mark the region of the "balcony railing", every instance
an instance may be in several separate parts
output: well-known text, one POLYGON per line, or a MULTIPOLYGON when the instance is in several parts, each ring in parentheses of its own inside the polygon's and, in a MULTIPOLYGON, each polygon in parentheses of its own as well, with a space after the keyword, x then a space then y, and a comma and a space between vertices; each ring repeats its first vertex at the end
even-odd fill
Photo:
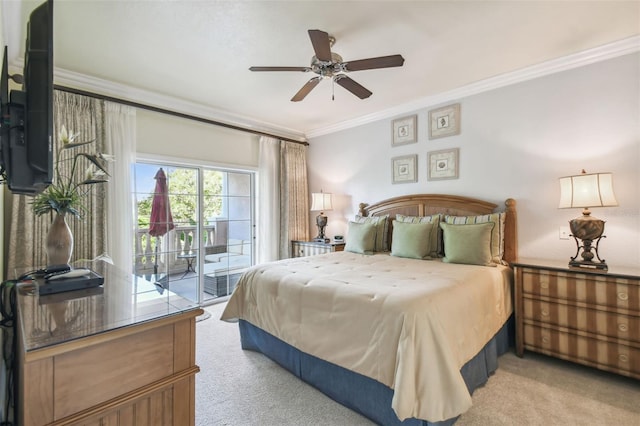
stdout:
POLYGON ((136 233, 134 250, 135 256, 135 269, 136 275, 145 275, 152 274, 156 271, 169 274, 185 270, 188 260, 177 256, 187 254, 196 254, 199 248, 208 253, 215 251, 216 233, 216 225, 204 225, 201 243, 198 247, 197 226, 192 226, 178 226, 163 236, 157 237, 149 235, 149 228, 139 228, 136 233))

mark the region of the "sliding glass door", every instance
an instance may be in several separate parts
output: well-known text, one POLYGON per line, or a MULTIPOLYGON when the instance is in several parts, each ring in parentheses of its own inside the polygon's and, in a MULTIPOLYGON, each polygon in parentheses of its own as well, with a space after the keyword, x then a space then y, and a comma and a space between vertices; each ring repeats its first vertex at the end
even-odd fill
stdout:
POLYGON ((254 262, 254 173, 250 171, 235 171, 203 167, 179 166, 163 163, 138 162, 134 168, 134 184, 135 222, 137 226, 134 246, 136 274, 156 283, 158 291, 170 290, 198 303, 205 304, 230 295, 234 288, 241 273, 254 262), (166 178, 166 195, 160 181, 166 178), (168 200, 163 203, 163 195, 168 200))

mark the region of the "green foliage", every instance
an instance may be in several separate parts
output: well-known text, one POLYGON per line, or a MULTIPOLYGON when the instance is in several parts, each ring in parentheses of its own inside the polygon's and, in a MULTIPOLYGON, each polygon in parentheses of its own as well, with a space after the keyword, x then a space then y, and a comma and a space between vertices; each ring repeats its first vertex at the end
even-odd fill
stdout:
POLYGON ((99 153, 78 152, 76 148, 85 147, 94 142, 94 140, 77 143, 73 141, 79 134, 67 131, 64 124, 58 136, 61 147, 57 152, 54 181, 49 187, 35 197, 31 203, 34 213, 38 216, 54 211, 60 214, 68 213, 79 218, 86 209, 82 204, 82 200, 90 191, 92 185, 107 182, 108 173, 106 166, 107 161, 111 161, 112 157, 99 153), (83 175, 79 170, 88 165, 83 175))
POLYGON ((69 191, 63 186, 52 184, 33 200, 32 205, 33 210, 36 215, 39 216, 52 211, 55 211, 59 213, 70 213, 77 217, 81 217, 81 212, 77 209, 85 210, 80 201, 81 199, 80 194, 76 191, 69 191))
POLYGON ((152 195, 146 198, 138 201, 138 227, 143 229, 145 228, 149 228, 150 224, 150 219, 152 203, 152 195))

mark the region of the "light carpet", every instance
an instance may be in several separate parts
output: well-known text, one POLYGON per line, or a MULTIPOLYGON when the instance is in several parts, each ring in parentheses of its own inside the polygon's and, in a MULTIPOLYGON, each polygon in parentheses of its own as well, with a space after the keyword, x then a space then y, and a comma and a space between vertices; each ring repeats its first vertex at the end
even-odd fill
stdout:
MULTIPOLYGON (((261 425, 302 426, 306 425, 343 426, 374 425, 371 421, 335 402, 259 353, 241 350, 237 325, 218 320, 224 307, 223 303, 204 308, 212 317, 196 323, 197 341, 196 360, 201 369, 196 378, 196 426, 245 426, 261 425)), ((521 359, 510 352, 499 358, 499 368, 484 387, 477 389, 473 396, 473 407, 461 416, 456 425, 583 425, 587 424, 628 426, 640 424, 640 381, 631 379, 528 352, 521 359)))

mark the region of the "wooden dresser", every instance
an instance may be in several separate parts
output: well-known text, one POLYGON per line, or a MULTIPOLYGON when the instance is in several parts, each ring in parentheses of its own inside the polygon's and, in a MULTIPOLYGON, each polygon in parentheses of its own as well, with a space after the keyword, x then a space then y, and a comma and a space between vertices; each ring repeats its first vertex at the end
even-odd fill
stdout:
POLYGON ((166 290, 160 294, 152 283, 119 273, 112 269, 98 272, 106 278, 103 287, 39 296, 36 285, 28 282, 17 285, 18 328, 16 424, 27 426, 54 425, 104 425, 109 424, 145 426, 170 425, 195 425, 195 374, 200 370, 195 363, 195 317, 204 312, 192 303, 166 290))
POLYGON ((520 259, 513 264, 515 273, 516 337, 516 353, 521 357, 526 349, 635 378, 640 379, 640 270, 629 268, 610 268, 609 272, 571 268, 565 263, 542 260, 520 259))
POLYGON ((329 243, 309 241, 295 241, 291 241, 291 257, 304 257, 313 255, 322 254, 339 251, 344 251, 345 242, 329 242, 329 243))

